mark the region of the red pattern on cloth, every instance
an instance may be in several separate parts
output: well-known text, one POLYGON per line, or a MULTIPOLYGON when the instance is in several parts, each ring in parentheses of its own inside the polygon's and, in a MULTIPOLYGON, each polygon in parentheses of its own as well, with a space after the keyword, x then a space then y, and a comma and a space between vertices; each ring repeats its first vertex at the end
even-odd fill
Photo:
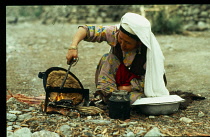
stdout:
POLYGON ((125 63, 121 63, 118 68, 117 72, 116 73, 116 84, 119 86, 127 86, 131 85, 130 81, 134 78, 140 79, 140 77, 134 74, 128 70, 124 64, 125 63))

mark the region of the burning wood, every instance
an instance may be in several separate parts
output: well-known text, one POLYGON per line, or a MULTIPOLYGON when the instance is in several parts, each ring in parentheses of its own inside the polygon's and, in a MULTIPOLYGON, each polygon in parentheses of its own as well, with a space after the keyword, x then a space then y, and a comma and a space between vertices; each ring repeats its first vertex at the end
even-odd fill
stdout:
MULTIPOLYGON (((73 117, 77 116, 78 118, 81 114, 84 115, 96 115, 104 113, 105 112, 101 109, 97 107, 93 106, 87 106, 89 107, 83 106, 76 106, 71 108, 57 107, 48 106, 46 112, 47 113, 60 113, 60 114, 68 116, 73 117)), ((44 104, 42 104, 41 107, 42 107, 42 111, 44 111, 44 104)))
POLYGON ((63 93, 55 92, 51 92, 50 94, 49 101, 52 102, 56 102, 64 99, 67 100, 72 100, 73 101, 72 104, 75 105, 81 102, 82 102, 83 98, 82 94, 78 93, 63 93))

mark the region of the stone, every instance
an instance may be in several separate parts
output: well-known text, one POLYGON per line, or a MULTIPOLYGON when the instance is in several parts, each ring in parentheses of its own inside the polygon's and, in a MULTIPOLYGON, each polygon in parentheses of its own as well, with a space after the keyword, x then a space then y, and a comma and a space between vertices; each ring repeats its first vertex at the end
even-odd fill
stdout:
POLYGON ((19 115, 17 121, 20 121, 18 122, 23 121, 27 119, 29 119, 33 116, 31 115, 26 113, 26 114, 19 115))
POLYGON ((7 122, 8 127, 9 126, 13 125, 13 122, 7 122))
POLYGON ((129 125, 135 125, 139 123, 136 121, 134 122, 129 122, 128 126, 129 125))
POLYGON ((14 128, 12 126, 8 126, 7 128, 7 132, 9 130, 11 130, 14 128))
POLYGON ((208 12, 206 11, 202 11, 200 15, 202 17, 208 17, 208 12))
POLYGON ((92 118, 92 116, 87 116, 87 120, 93 119, 92 118))
POLYGON ((188 24, 184 26, 184 29, 190 31, 197 31, 198 29, 197 25, 193 24, 188 24))
POLYGON ((46 130, 40 130, 42 131, 34 132, 31 137, 60 137, 57 133, 48 131, 46 130))
POLYGON ((102 120, 85 120, 85 122, 92 122, 98 124, 110 124, 111 122, 112 121, 102 120))
MULTIPOLYGON (((17 101, 14 97, 12 97, 8 100, 7 101, 6 103, 13 103, 17 101)), ((15 47, 14 46, 14 48, 15 48, 15 47)))
POLYGON ((103 22, 103 18, 99 17, 97 17, 96 22, 97 23, 102 23, 103 22))
POLYGON ((185 122, 186 123, 190 123, 194 121, 190 119, 185 117, 181 117, 180 120, 181 121, 185 122))
POLYGON ((116 131, 114 132, 113 133, 114 136, 119 135, 119 131, 116 131))
POLYGON ((201 21, 199 21, 197 27, 198 25, 198 30, 203 31, 208 29, 208 27, 206 23, 201 21))
POLYGON ((19 125, 22 127, 28 127, 30 125, 24 124, 19 125))
POLYGON ((75 127, 79 124, 75 123, 70 123, 69 125, 72 127, 75 127))
POLYGON ((107 16, 108 15, 104 12, 101 12, 101 17, 103 17, 103 18, 107 16))
POLYGON ((202 117, 206 115, 201 111, 198 113, 198 117, 202 117))
POLYGON ((105 17, 104 22, 113 22, 113 19, 111 18, 106 18, 105 17))
POLYGON ((21 128, 21 126, 17 125, 13 125, 14 128, 21 128))
POLYGON ((20 111, 9 111, 9 113, 14 114, 18 114, 18 115, 23 113, 20 111))
POLYGON ((23 103, 19 102, 13 97, 12 97, 7 101, 6 106, 7 104, 7 110, 16 110, 20 109, 25 105, 23 103))
POLYGON ((58 17, 60 18, 57 18, 57 22, 60 23, 66 23, 67 22, 67 18, 62 17, 58 17))
POLYGON ((24 128, 26 127, 19 129, 14 132, 14 136, 12 137, 31 137, 32 134, 29 128, 24 128))
POLYGON ((30 112, 32 110, 26 109, 21 110, 24 112, 30 112))
POLYGON ((72 19, 71 18, 70 23, 73 23, 75 24, 79 21, 77 19, 72 19))
POLYGON ((203 4, 202 4, 200 8, 200 10, 205 11, 207 9, 207 5, 203 4))
POLYGON ((14 137, 14 133, 10 131, 7 131, 7 137, 14 137))
POLYGON ((193 14, 197 14, 201 11, 197 8, 196 8, 193 10, 193 14))
POLYGON ((151 119, 155 118, 155 116, 149 116, 150 120, 151 119))
POLYGON ((91 23, 95 22, 95 18, 91 17, 89 17, 86 19, 87 23, 91 23))
POLYGON ((72 128, 68 125, 62 125, 59 129, 60 132, 65 136, 67 136, 71 134, 71 130, 69 129, 72 128))
POLYGON ((174 50, 174 46, 172 45, 164 45, 164 49, 165 48, 168 50, 173 51, 174 50))
POLYGON ((150 130, 150 131, 146 133, 144 137, 157 136, 163 136, 160 132, 158 128, 156 127, 154 127, 154 128, 150 130))
POLYGON ((123 123, 123 124, 118 125, 121 127, 125 127, 129 124, 126 123, 123 123))
POLYGON ((22 123, 18 122, 15 122, 16 125, 20 125, 22 123))
POLYGON ((86 20, 85 19, 82 19, 78 20, 78 23, 81 24, 85 24, 86 22, 86 20))
POLYGON ((7 113, 7 120, 10 121, 15 121, 17 118, 18 117, 14 114, 7 113))
POLYGON ((128 137, 135 137, 135 134, 133 132, 129 132, 125 135, 128 137))
POLYGON ((144 130, 140 130, 137 134, 138 135, 142 135, 140 134, 147 132, 144 130))
POLYGON ((89 132, 85 132, 84 134, 89 137, 90 135, 90 137, 94 135, 93 134, 89 132))

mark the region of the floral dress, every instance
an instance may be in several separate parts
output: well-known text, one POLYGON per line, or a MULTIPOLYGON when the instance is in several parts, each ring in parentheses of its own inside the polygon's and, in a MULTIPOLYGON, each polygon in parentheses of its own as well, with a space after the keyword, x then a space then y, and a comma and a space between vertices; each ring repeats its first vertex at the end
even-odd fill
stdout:
MULTIPOLYGON (((102 56, 101 60, 100 60, 96 70, 95 79, 96 87, 98 91, 102 91, 102 94, 105 95, 105 96, 114 91, 117 90, 117 87, 115 78, 117 70, 120 64, 119 60, 115 55, 110 53, 107 53, 102 56)), ((89 25, 86 25, 82 26, 78 26, 85 28, 87 32, 87 35, 84 40, 90 42, 100 42, 98 43, 105 41, 112 47, 116 46, 118 42, 117 37, 119 31, 118 30, 117 26, 113 25, 111 26, 89 25)), ((135 100, 143 95, 143 85, 144 85, 142 80, 138 80, 134 77, 130 82, 132 86, 132 92, 130 92, 130 96, 131 102, 132 104, 135 100)), ((122 51, 123 55, 123 62, 126 66, 130 66, 136 54, 136 49, 134 49, 134 50, 126 52, 122 51)), ((144 80, 144 76, 140 76, 143 78, 144 80)))

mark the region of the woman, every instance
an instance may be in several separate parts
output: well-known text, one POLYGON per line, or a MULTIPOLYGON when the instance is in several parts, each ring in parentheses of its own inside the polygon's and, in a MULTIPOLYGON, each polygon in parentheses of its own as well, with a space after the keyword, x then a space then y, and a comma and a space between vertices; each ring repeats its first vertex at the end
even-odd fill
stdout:
POLYGON ((82 39, 89 42, 99 42, 106 41, 111 47, 111 51, 107 54, 103 55, 99 63, 96 71, 95 80, 97 91, 96 89, 96 94, 100 95, 103 101, 107 103, 108 99, 113 91, 116 92, 119 90, 125 90, 130 94, 131 104, 138 98, 144 95, 147 97, 155 97, 160 96, 169 95, 169 93, 165 86, 164 80, 166 82, 163 77, 165 72, 164 67, 164 57, 161 50, 159 45, 155 37, 151 31, 151 26, 149 21, 144 17, 140 15, 133 13, 126 13, 121 19, 120 25, 107 26, 103 26, 89 25, 80 26, 75 36, 74 37, 66 56, 67 60, 67 64, 73 58, 77 58, 78 56, 77 46, 82 39))

